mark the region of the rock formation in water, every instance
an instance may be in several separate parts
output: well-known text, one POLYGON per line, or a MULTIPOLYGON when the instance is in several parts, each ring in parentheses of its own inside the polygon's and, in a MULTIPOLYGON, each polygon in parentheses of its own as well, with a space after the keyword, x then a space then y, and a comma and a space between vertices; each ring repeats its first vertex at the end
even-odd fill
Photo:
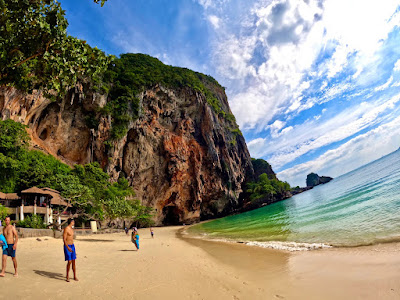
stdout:
MULTIPOLYGON (((121 176, 125 176, 135 190, 137 198, 145 205, 154 207, 156 211, 155 218, 156 224, 172 224, 191 223, 204 219, 227 215, 240 208, 242 204, 239 199, 247 176, 255 177, 249 153, 244 139, 234 121, 226 119, 215 112, 203 94, 189 87, 185 87, 170 89, 159 84, 146 89, 139 95, 141 108, 139 118, 130 123, 127 134, 117 141, 109 142, 111 123, 111 116, 100 116, 96 128, 89 128, 87 120, 88 116, 95 114, 107 103, 107 96, 86 91, 83 85, 70 90, 66 97, 60 101, 53 102, 35 91, 31 94, 27 94, 10 87, 0 87, 0 119, 9 118, 27 125, 33 147, 50 154, 70 165, 87 163, 96 161, 116 180, 121 176)), ((224 90, 219 86, 211 86, 212 91, 225 112, 231 113, 224 90)))
POLYGON ((307 187, 313 187, 318 185, 327 183, 333 179, 333 178, 325 176, 321 176, 321 177, 314 173, 311 173, 307 175, 306 183, 307 187))

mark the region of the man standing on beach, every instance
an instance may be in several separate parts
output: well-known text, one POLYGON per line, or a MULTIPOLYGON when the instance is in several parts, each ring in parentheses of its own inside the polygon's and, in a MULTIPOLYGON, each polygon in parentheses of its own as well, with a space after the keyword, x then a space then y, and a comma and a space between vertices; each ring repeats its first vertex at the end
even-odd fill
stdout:
POLYGON ((71 265, 72 263, 72 267, 74 275, 74 280, 78 282, 78 280, 76 276, 76 264, 75 266, 76 254, 75 247, 73 243, 74 229, 73 231, 74 224, 74 220, 70 218, 67 220, 68 225, 64 230, 63 236, 64 246, 65 261, 68 261, 66 268, 66 281, 69 282, 69 273, 71 265))
POLYGON ((150 227, 150 229, 151 237, 154 238, 154 232, 152 227, 150 227))
POLYGON ((7 256, 11 256, 14 266, 15 271, 14 276, 14 277, 18 277, 17 267, 16 252, 17 245, 18 241, 18 236, 15 227, 10 224, 10 217, 6 217, 5 222, 6 225, 3 230, 3 233, 7 243, 7 247, 4 251, 3 249, 2 262, 2 270, 0 274, 0 277, 4 277, 5 275, 6 264, 7 260, 7 256))

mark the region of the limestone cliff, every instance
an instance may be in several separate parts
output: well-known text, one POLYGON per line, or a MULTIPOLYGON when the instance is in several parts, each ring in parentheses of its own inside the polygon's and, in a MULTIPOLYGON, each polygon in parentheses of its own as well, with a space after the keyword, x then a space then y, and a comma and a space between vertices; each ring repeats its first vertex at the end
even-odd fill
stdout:
MULTIPOLYGON (((158 85, 147 88, 138 96, 141 108, 138 119, 129 124, 128 132, 122 139, 110 142, 111 115, 99 115, 99 109, 107 103, 107 96, 91 93, 83 84, 71 90, 62 101, 52 102, 36 91, 31 94, 27 94, 9 87, 0 87, 0 119, 10 118, 27 125, 33 147, 51 154, 69 165, 82 164, 97 161, 116 180, 121 176, 126 176, 142 203, 156 208, 155 224, 173 224, 190 223, 209 218, 226 215, 238 209, 242 204, 239 199, 246 176, 253 176, 253 169, 246 144, 235 122, 215 113, 203 94, 189 87, 182 87, 173 89, 158 85), (95 128, 90 128, 88 121, 89 116, 96 116, 99 121, 95 128)), ((223 111, 231 113, 224 90, 218 86, 212 86, 213 94, 220 101, 223 111)))

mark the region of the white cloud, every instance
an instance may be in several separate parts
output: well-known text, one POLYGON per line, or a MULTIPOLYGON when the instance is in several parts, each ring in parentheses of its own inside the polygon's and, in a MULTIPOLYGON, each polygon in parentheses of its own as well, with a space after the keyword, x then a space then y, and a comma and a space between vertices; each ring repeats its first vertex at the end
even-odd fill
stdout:
POLYGON ((289 126, 287 127, 283 129, 282 128, 281 134, 285 134, 293 130, 293 127, 291 126, 289 126))
POLYGON ((198 0, 198 3, 204 7, 206 9, 211 6, 212 6, 213 2, 213 0, 198 0))
POLYGON ((237 92, 230 96, 230 103, 240 125, 245 128, 264 127, 275 114, 282 110, 282 106, 291 98, 302 93, 310 87, 310 83, 302 80, 304 75, 304 71, 310 68, 321 46, 320 39, 324 29, 320 26, 311 26, 316 22, 315 15, 321 14, 322 10, 318 5, 317 1, 312 1, 308 4, 298 1, 290 1, 283 3, 274 2, 270 6, 261 1, 253 7, 249 16, 240 22, 243 33, 231 32, 224 32, 220 34, 215 50, 214 60, 217 66, 217 70, 222 77, 228 79, 232 82, 232 86, 237 92), (251 106, 255 109, 249 110, 248 103, 255 100, 257 105, 251 106))
POLYGON ((294 186, 299 185, 304 187, 306 176, 311 172, 315 172, 321 175, 336 177, 355 169, 371 161, 396 150, 400 144, 400 117, 398 117, 390 122, 382 125, 366 133, 356 137, 335 149, 329 150, 314 160, 301 164, 285 170, 277 174, 280 179, 287 181, 294 186))
POLYGON ((221 21, 218 17, 214 15, 210 15, 209 17, 208 15, 208 20, 212 25, 215 28, 213 29, 218 29, 220 25, 220 21, 221 21))
POLYGON ((399 61, 398 59, 394 65, 393 71, 397 72, 395 71, 400 71, 400 58, 399 61))
POLYGON ((257 138, 247 142, 247 145, 252 157, 261 157, 256 153, 260 153, 264 151, 265 143, 265 139, 261 138, 257 138))
POLYGON ((374 90, 377 91, 382 91, 388 88, 393 81, 393 76, 391 76, 388 80, 387 82, 382 85, 375 88, 374 90))
POLYGON ((356 134, 369 127, 374 126, 386 121, 389 117, 386 113, 393 110, 400 100, 400 94, 388 99, 381 99, 371 103, 367 102, 362 103, 356 106, 349 107, 333 117, 323 121, 313 119, 297 125, 287 134, 277 139, 263 138, 265 139, 257 139, 257 147, 248 146, 253 157, 267 157, 270 164, 275 168, 279 168, 305 154, 336 142, 339 142, 356 134))
POLYGON ((232 26, 223 26, 219 23, 218 39, 214 48, 214 62, 220 76, 230 83, 226 84, 232 109, 237 118, 239 124, 243 130, 261 129, 279 114, 283 112, 290 113, 304 111, 316 105, 329 101, 350 88, 354 88, 355 82, 335 83, 336 90, 332 88, 325 90, 329 82, 323 81, 321 88, 324 96, 302 101, 303 93, 309 89, 313 82, 325 76, 328 80, 334 78, 346 69, 353 69, 353 78, 364 84, 375 81, 379 76, 375 69, 379 60, 379 50, 390 32, 397 26, 400 19, 400 12, 394 13, 399 4, 397 0, 389 0, 382 3, 374 1, 352 0, 329 0, 322 2, 316 0, 304 1, 265 1, 259 0, 248 12, 243 12, 244 17, 238 20, 227 19, 232 26), (333 53, 330 58, 317 65, 314 64, 322 52, 333 53), (256 105, 248 105, 255 100, 256 105))
POLYGON ((202 6, 205 10, 214 8, 214 9, 222 6, 226 3, 230 1, 231 0, 194 0, 194 2, 196 2, 202 6))
POLYGON ((336 48, 334 53, 330 60, 328 62, 326 67, 327 71, 327 75, 328 79, 333 77, 343 69, 348 63, 348 57, 352 51, 347 44, 345 45, 339 44, 336 48))
POLYGON ((267 125, 267 129, 269 129, 272 137, 276 137, 279 136, 279 133, 281 130, 286 124, 287 123, 279 120, 276 120, 275 122, 268 126, 267 125))

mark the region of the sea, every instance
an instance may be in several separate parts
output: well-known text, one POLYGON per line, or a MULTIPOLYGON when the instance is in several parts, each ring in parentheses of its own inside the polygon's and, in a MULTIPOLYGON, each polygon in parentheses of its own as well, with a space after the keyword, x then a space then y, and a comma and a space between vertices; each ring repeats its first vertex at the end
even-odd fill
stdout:
POLYGON ((289 250, 289 251, 310 250, 334 247, 351 247, 400 241, 400 149, 392 153, 337 178, 326 184, 317 186, 310 190, 294 196, 288 199, 248 212, 230 216, 192 226, 187 230, 188 234, 198 237, 209 239, 243 243, 252 246, 289 250))

